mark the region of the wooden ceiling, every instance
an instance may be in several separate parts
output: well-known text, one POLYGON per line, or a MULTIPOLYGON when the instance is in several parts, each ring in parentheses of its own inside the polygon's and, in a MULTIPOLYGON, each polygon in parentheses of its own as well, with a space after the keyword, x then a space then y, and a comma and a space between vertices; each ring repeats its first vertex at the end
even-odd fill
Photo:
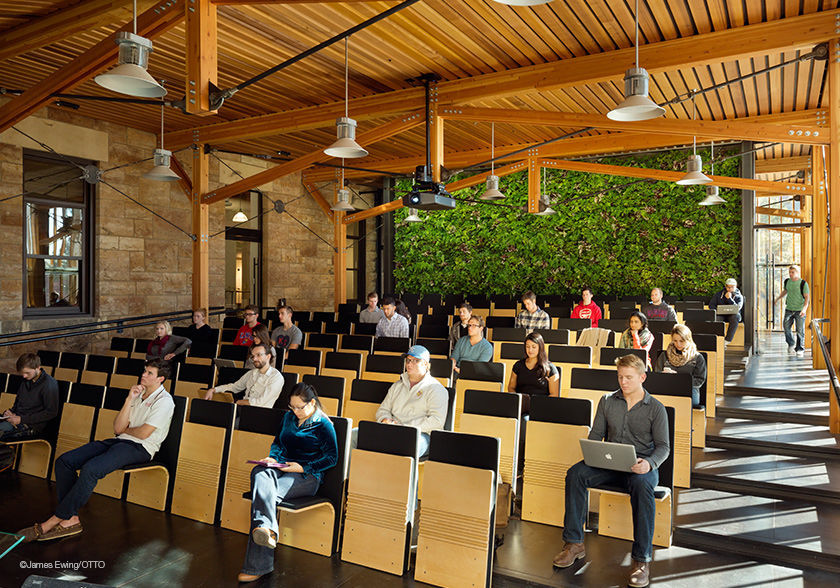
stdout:
MULTIPOLYGON (((459 106, 596 114, 603 115, 623 98, 623 72, 631 63, 634 33, 634 0, 560 0, 534 7, 511 7, 488 0, 426 0, 415 4, 353 35, 350 41, 350 117, 359 98, 405 91, 405 113, 422 106, 421 94, 409 80, 430 72, 439 75, 442 84, 482 76, 478 91, 471 89, 459 106), (569 84, 551 74, 524 89, 505 90, 508 83, 544 64, 576 64, 575 59, 597 55, 608 57, 587 76, 585 71, 569 84)), ((229 88, 393 6, 398 2, 325 2, 264 0, 262 5, 239 0, 220 0, 218 7, 218 86, 229 88)), ((0 0, 0 88, 28 90, 75 64, 82 55, 131 20, 131 3, 117 0, 58 1, 0 0)), ((235 94, 212 116, 190 116, 168 107, 166 129, 175 147, 189 141, 181 131, 280 112, 341 102, 344 96, 344 45, 341 41, 235 94)), ((766 23, 775 23, 837 9, 839 0, 640 0, 641 67, 658 57, 645 46, 766 23)), ((711 122, 826 108, 826 61, 807 60, 702 94, 696 98, 696 120, 711 122)), ((759 44, 733 33, 720 39, 731 47, 731 58, 719 63, 703 55, 667 56, 672 65, 651 68, 651 97, 659 103, 807 54, 812 45, 808 26, 803 31, 759 44), (772 48, 755 52, 758 45, 772 48)), ((261 132, 209 142, 221 149, 271 155, 284 152, 293 158, 322 148, 335 140, 333 114, 303 128, 261 132)), ((178 100, 184 95, 186 31, 183 19, 156 36, 148 70, 171 90, 166 100, 178 100)), ((409 173, 424 154, 425 137, 422 125, 368 146, 370 157, 353 161, 353 165, 409 173)), ((444 166, 457 168, 486 159, 491 127, 487 121, 446 120, 444 166)), ((582 155, 688 143, 691 137, 660 137, 659 143, 598 128, 568 140, 564 156, 582 155)), ((71 99, 80 114, 153 132, 160 128, 158 107, 71 99)), ((578 130, 584 125, 495 124, 496 154, 578 130)), ((794 159, 810 153, 810 146, 786 142, 757 153, 758 159, 794 159)), ((380 115, 369 109, 359 117, 359 135, 388 122, 401 112, 392 108, 380 115)), ((691 100, 666 107, 666 119, 691 120, 691 100)), ((116 97, 87 79, 64 92, 116 97)), ((138 1, 139 13, 157 4, 151 0, 138 1)), ((183 11, 183 0, 175 0, 170 10, 183 11)), ((810 114, 800 124, 812 124, 810 114)))

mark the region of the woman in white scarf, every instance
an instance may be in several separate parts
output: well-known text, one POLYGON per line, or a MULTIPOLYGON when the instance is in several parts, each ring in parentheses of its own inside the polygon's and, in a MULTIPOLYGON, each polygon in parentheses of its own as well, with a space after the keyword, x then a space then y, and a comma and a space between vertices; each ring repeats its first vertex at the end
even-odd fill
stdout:
POLYGON ((653 371, 668 373, 688 373, 692 375, 692 403, 695 408, 700 406, 700 388, 706 380, 706 362, 704 357, 698 352, 692 336, 691 330, 683 324, 678 324, 673 327, 671 335, 671 341, 666 350, 660 354, 653 371))

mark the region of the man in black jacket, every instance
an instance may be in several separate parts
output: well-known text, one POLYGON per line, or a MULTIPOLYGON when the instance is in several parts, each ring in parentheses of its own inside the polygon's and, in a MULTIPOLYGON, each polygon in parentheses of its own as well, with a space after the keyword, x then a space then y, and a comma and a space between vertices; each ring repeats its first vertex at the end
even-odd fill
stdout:
POLYGON ((16 369, 24 379, 17 393, 13 408, 4 412, 0 421, 0 442, 37 436, 43 432, 49 422, 57 417, 59 406, 58 385, 54 378, 42 370, 39 355, 32 353, 24 353, 17 360, 16 369))
POLYGON ((744 298, 737 286, 737 281, 733 278, 728 278, 725 283, 725 288, 714 295, 711 299, 709 305, 710 309, 716 310, 718 306, 738 306, 738 312, 726 315, 726 321, 728 325, 725 337, 725 346, 732 342, 742 317, 740 313, 744 304, 744 298))

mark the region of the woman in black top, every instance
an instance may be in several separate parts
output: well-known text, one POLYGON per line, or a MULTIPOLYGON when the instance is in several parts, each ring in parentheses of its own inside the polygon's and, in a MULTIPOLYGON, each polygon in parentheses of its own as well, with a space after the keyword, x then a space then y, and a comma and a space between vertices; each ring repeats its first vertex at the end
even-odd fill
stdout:
POLYGON ((533 332, 526 336, 524 344, 525 357, 514 364, 512 374, 508 386, 508 391, 521 394, 559 396, 559 373, 556 367, 548 360, 543 337, 537 332, 533 332))
POLYGON ((219 334, 206 323, 206 311, 203 309, 198 309, 193 311, 193 324, 186 328, 186 336, 194 343, 199 343, 203 344, 207 343, 216 344, 219 334))

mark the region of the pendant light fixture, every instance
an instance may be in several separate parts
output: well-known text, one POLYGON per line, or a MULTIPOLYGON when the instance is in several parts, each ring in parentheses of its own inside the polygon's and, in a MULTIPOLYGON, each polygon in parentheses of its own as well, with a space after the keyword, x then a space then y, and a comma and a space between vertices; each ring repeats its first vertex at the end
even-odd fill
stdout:
POLYGON ((486 180, 486 191, 479 197, 483 200, 497 200, 504 199, 505 195, 499 190, 499 177, 494 174, 494 161, 495 157, 494 146, 495 141, 494 132, 494 123, 491 123, 491 171, 486 180))
POLYGON ((659 106, 649 98, 649 76, 646 70, 639 66, 639 2, 636 0, 635 7, 635 67, 626 70, 624 78, 625 88, 625 99, 615 108, 606 114, 609 119, 619 121, 641 121, 655 118, 664 115, 665 109, 659 106))
POLYGON ((172 154, 171 151, 164 149, 164 111, 165 105, 161 102, 161 119, 160 148, 154 149, 154 167, 142 176, 146 179, 157 181, 172 182, 180 180, 180 177, 171 169, 170 164, 172 154))
POLYGON ((236 212, 232 218, 232 221, 236 223, 242 223, 248 221, 248 217, 241 208, 236 212))
POLYGON ((349 45, 349 37, 345 37, 345 115, 336 120, 337 134, 337 140, 323 151, 330 157, 351 158, 358 158, 367 156, 368 152, 356 142, 355 137, 357 122, 353 119, 349 118, 349 45))
POLYGON ((420 218, 418 214, 418 210, 414 208, 409 208, 409 212, 408 216, 404 219, 406 223, 407 222, 415 223, 418 222, 422 222, 423 219, 420 218))
MULTIPOLYGON (((680 185, 695 185, 711 183, 712 179, 702 173, 702 160, 701 156, 697 154, 696 147, 696 134, 693 138, 693 154, 686 160, 686 174, 675 182, 680 185)), ((696 117, 696 112, 695 93, 692 91, 692 122, 696 117)))
MULTIPOLYGON (((709 206, 721 204, 726 202, 723 198, 719 196, 719 188, 715 185, 705 186, 706 197, 698 204, 702 206, 709 206)), ((711 147, 710 157, 711 167, 711 174, 714 175, 714 144, 712 140, 711 147)))
POLYGON ((122 31, 117 33, 115 41, 119 47, 118 60, 117 66, 105 73, 96 76, 94 80, 97 84, 107 89, 120 93, 138 97, 157 98, 165 96, 167 92, 147 71, 148 61, 148 54, 152 52, 153 46, 151 41, 137 34, 137 1, 133 1, 133 33, 122 31))
POLYGON ((351 203, 351 197, 350 192, 344 185, 344 161, 342 158, 342 163, 340 184, 341 188, 337 192, 337 200, 330 209, 334 211, 338 211, 351 212, 356 210, 351 203))
POLYGON ((534 213, 538 216, 550 216, 556 214, 556 211, 551 208, 550 203, 550 195, 545 190, 545 169, 543 166, 542 173, 542 188, 539 205, 540 212, 534 213))

